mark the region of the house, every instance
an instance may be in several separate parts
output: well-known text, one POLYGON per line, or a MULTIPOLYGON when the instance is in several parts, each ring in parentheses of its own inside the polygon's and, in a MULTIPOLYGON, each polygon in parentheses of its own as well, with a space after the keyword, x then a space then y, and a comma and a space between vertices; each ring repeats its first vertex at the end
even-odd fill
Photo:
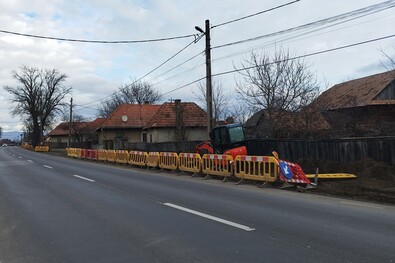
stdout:
POLYGON ((312 104, 312 105, 320 110, 330 124, 333 132, 333 137, 364 136, 378 136, 395 135, 395 70, 385 72, 341 83, 336 85, 322 93, 312 104))
POLYGON ((106 149, 127 149, 127 143, 140 142, 147 142, 146 133, 143 133, 143 129, 162 105, 140 104, 121 104, 101 125, 97 130, 99 133, 99 143, 106 149))
POLYGON ((247 138, 321 138, 326 136, 331 127, 322 114, 312 108, 307 107, 297 112, 278 111, 270 113, 275 121, 271 125, 268 110, 261 110, 252 115, 246 122, 244 125, 247 138))
POLYGON ((203 140, 207 138, 207 120, 206 113, 199 106, 192 102, 181 102, 179 99, 174 102, 168 102, 161 105, 141 104, 121 104, 102 124, 97 130, 99 134, 99 143, 106 149, 129 149, 131 144, 140 143, 151 143, 180 141, 203 140))
POLYGON ((105 119, 103 118, 98 118, 91 122, 71 122, 71 131, 70 128, 69 122, 62 122, 51 131, 48 135, 50 144, 52 148, 66 148, 69 140, 69 129, 71 132, 71 144, 75 146, 90 148, 94 145, 98 144, 98 138, 96 130, 102 124, 105 119))
POLYGON ((173 102, 163 104, 145 126, 143 132, 147 134, 148 142, 163 142, 186 141, 200 141, 207 139, 207 117, 206 112, 193 102, 181 102, 181 100, 176 100, 173 102))

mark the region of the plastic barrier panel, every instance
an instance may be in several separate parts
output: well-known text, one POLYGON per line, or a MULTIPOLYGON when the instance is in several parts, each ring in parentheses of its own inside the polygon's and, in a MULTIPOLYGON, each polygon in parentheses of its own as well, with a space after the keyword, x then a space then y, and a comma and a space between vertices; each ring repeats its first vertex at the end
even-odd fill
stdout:
POLYGON ((115 164, 116 158, 116 154, 115 150, 107 150, 107 159, 105 159, 109 162, 114 162, 115 164))
POLYGON ((90 159, 93 160, 97 160, 98 158, 98 151, 96 150, 91 150, 90 155, 90 159))
POLYGON ((178 153, 168 152, 160 152, 159 157, 159 166, 161 169, 165 169, 176 170, 178 169, 179 158, 177 154, 178 153))
POLYGON ((34 150, 36 152, 47 152, 49 151, 49 147, 47 146, 36 146, 34 150))
POLYGON ((141 167, 146 165, 147 159, 148 154, 146 152, 136 151, 130 151, 129 156, 129 161, 128 163, 132 165, 141 166, 141 167))
POLYGON ((82 154, 82 149, 80 148, 76 148, 75 151, 75 157, 77 158, 81 158, 82 154))
POLYGON ((179 156, 179 170, 187 172, 198 173, 201 171, 201 158, 199 154, 195 153, 180 153, 179 156))
POLYGON ((159 162, 159 152, 150 152, 147 157, 146 166, 149 167, 157 167, 159 162))
POLYGON ((214 175, 218 176, 229 177, 232 175, 233 171, 231 161, 232 163, 233 159, 232 156, 228 155, 210 154, 204 154, 202 160, 202 172, 208 175, 214 175))
POLYGON ((116 157, 115 158, 116 163, 125 164, 127 164, 129 159, 129 155, 128 151, 124 150, 117 150, 115 153, 116 157))
POLYGON ((237 156, 235 159, 235 176, 238 178, 251 180, 268 182, 272 182, 276 181, 278 174, 278 167, 277 162, 275 158, 270 156, 237 156))
POLYGON ((97 155, 98 157, 96 158, 100 161, 107 161, 107 150, 101 149, 99 149, 97 155))
POLYGON ((87 159, 88 150, 86 149, 81 149, 81 158, 83 159, 87 159))

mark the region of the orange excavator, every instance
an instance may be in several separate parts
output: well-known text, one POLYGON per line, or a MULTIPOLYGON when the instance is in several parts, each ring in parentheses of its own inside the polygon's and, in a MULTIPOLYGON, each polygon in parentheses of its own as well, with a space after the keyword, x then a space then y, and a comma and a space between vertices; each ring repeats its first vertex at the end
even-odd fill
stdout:
POLYGON ((223 154, 230 155, 234 158, 239 155, 247 155, 247 149, 245 145, 245 135, 243 126, 239 123, 234 123, 213 128, 210 133, 210 137, 211 141, 206 141, 197 145, 196 152, 202 156, 205 154, 223 154))
MULTIPOLYGON (((210 134, 211 141, 206 141, 197 145, 196 148, 196 153, 199 153, 201 157, 205 154, 220 154, 231 155, 234 159, 238 156, 243 156, 247 155, 247 151, 244 128, 241 123, 234 123, 213 128, 210 134)), ((273 151, 273 154, 279 166, 279 176, 278 180, 283 183, 283 187, 304 185, 306 188, 302 189, 316 188, 317 184, 317 178, 315 178, 314 183, 311 183, 304 173, 301 167, 297 164, 280 160, 277 153, 273 151)))

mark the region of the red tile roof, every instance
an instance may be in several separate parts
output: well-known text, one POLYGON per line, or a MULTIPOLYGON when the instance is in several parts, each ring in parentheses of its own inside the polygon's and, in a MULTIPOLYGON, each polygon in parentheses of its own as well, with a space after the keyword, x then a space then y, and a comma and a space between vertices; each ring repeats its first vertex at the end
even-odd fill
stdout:
MULTIPOLYGON (((207 116, 205 111, 199 107, 196 103, 190 102, 180 102, 180 116, 182 116, 182 122, 185 127, 207 127, 207 116)), ((170 103, 164 103, 156 113, 150 120, 146 125, 145 128, 172 127, 176 127, 176 105, 175 101, 170 103)))
POLYGON ((358 79, 353 80, 338 84, 322 93, 313 103, 317 107, 324 110, 333 110, 343 108, 347 108, 360 106, 375 105, 384 103, 375 99, 391 82, 395 80, 395 70, 373 75, 358 79))
MULTIPOLYGON (((91 122, 76 122, 72 124, 76 126, 72 128, 72 133, 74 133, 74 129, 83 130, 87 132, 92 132, 99 128, 105 119, 103 118, 98 118, 91 122)), ((51 131, 48 135, 49 136, 63 136, 68 135, 69 129, 69 122, 62 122, 51 131)))
POLYGON ((143 128, 159 109, 162 105, 141 104, 143 105, 135 104, 121 104, 102 124, 103 129, 104 128, 143 128), (127 120, 123 122, 122 117, 123 115, 127 116, 127 120))

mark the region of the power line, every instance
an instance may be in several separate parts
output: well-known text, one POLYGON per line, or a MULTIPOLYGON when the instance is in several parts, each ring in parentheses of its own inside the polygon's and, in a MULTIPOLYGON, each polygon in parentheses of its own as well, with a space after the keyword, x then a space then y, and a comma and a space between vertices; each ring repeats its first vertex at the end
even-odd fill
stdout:
POLYGON ((114 92, 109 95, 99 99, 86 104, 80 105, 80 107, 83 106, 92 104, 106 99, 109 98, 118 92, 123 90, 133 84, 136 83, 155 71, 171 60, 194 43, 195 43, 200 40, 203 35, 201 35, 196 39, 195 39, 184 47, 169 58, 159 65, 141 77, 125 87, 120 89, 120 90, 114 92))
POLYGON ((285 42, 292 42, 309 38, 316 36, 333 32, 354 26, 369 23, 369 22, 384 18, 384 17, 377 18, 372 20, 350 25, 324 32, 309 36, 303 37, 305 35, 329 28, 338 25, 342 24, 344 22, 348 22, 362 17, 365 15, 362 15, 357 17, 346 20, 332 25, 328 25, 320 28, 310 30, 310 31, 300 33, 292 34, 294 35, 285 36, 282 38, 278 39, 255 46, 251 48, 245 49, 245 50, 228 55, 212 60, 213 63, 217 62, 217 61, 236 56, 259 48, 268 47, 276 44, 280 42, 282 43, 285 42), (290 41, 287 40, 292 40, 290 41))
POLYGON ((87 43, 98 44, 132 44, 141 43, 156 42, 172 40, 187 38, 191 37, 195 37, 195 35, 194 34, 178 36, 152 39, 134 40, 118 40, 114 41, 102 40, 90 40, 82 39, 62 38, 45 36, 29 34, 22 33, 4 30, 0 30, 1 33, 10 34, 14 35, 40 39, 53 40, 71 42, 87 43))
MULTIPOLYGON (((395 37, 395 34, 391 35, 390 35, 378 38, 368 40, 355 43, 338 47, 330 49, 315 52, 303 55, 297 56, 283 60, 278 61, 274 61, 266 64, 267 65, 269 65, 286 61, 299 59, 313 56, 325 53, 327 53, 335 51, 352 47, 361 45, 378 41, 390 38, 395 37)), ((218 76, 225 75, 241 71, 252 69, 263 65, 256 65, 254 66, 248 67, 240 69, 236 69, 222 72, 218 73, 212 74, 212 77, 216 77, 218 76)), ((164 95, 168 94, 186 87, 205 79, 205 77, 201 78, 184 85, 167 92, 162 95, 164 95)))
POLYGON ((225 22, 212 26, 211 28, 219 27, 224 25, 228 24, 242 20, 255 16, 265 13, 290 5, 300 1, 301 0, 296 0, 291 2, 290 2, 265 10, 252 14, 239 18, 225 22))
POLYGON ((263 35, 243 40, 233 42, 212 47, 212 49, 216 49, 234 45, 240 44, 265 38, 271 37, 304 29, 310 28, 310 27, 323 25, 331 23, 348 18, 346 21, 352 20, 351 16, 357 16, 358 18, 386 10, 395 7, 395 0, 391 0, 389 1, 383 2, 379 4, 373 5, 363 8, 348 12, 338 15, 316 21, 312 22, 299 26, 263 35))

